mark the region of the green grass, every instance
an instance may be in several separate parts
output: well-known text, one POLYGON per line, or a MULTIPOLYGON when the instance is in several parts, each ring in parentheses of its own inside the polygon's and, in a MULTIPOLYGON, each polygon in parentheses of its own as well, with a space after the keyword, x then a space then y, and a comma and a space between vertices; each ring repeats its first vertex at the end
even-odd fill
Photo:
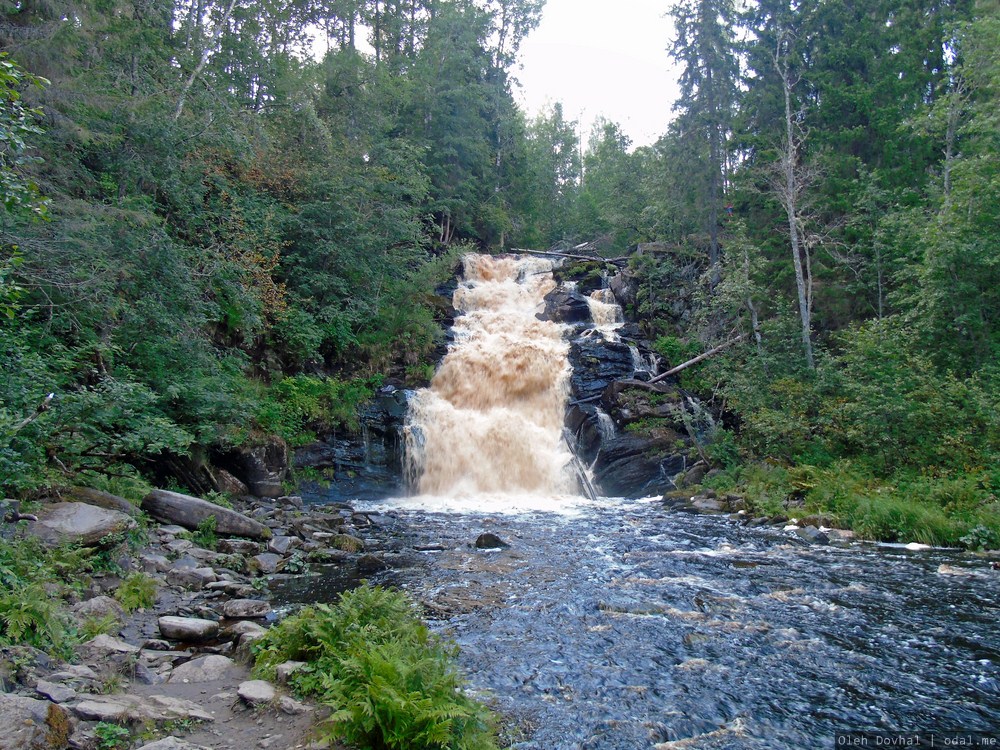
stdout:
POLYGON ((716 489, 743 493, 751 513, 766 515, 785 511, 786 504, 801 505, 795 512, 802 515, 820 513, 831 515, 841 526, 854 530, 862 537, 875 540, 985 549, 1000 549, 1000 506, 989 473, 951 474, 923 474, 904 470, 888 478, 877 477, 861 463, 841 459, 824 468, 805 464, 793 467, 767 463, 748 464, 724 473, 711 482, 716 489))
POLYGON ((454 661, 458 650, 430 632, 421 621, 414 603, 403 593, 366 585, 347 593, 333 606, 320 605, 306 609, 280 623, 255 645, 257 675, 273 679, 274 667, 287 660, 306 661, 307 666, 295 672, 290 683, 301 694, 312 696, 329 705, 334 711, 323 727, 329 738, 376 750, 494 750, 494 717, 487 708, 467 695, 454 661))

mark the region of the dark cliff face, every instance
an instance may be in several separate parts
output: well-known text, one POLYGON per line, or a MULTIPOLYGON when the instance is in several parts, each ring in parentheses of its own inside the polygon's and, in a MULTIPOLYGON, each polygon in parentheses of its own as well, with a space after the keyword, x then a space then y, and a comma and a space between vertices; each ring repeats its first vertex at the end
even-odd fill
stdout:
MULTIPOLYGON (((580 303, 588 304, 578 292, 560 287, 547 296, 544 316, 570 325, 571 396, 567 411, 566 425, 576 442, 576 450, 581 460, 592 469, 594 480, 600 492, 608 496, 638 497, 658 494, 683 486, 684 476, 703 463, 692 435, 704 432, 704 410, 689 396, 669 382, 649 386, 646 382, 652 377, 650 361, 655 359, 634 322, 627 322, 611 334, 595 329, 589 317, 580 318, 580 303)), ((605 286, 627 298, 635 292, 626 272, 604 279, 605 286)), ((581 275, 569 264, 561 270, 566 279, 581 275)), ((588 264, 583 263, 584 270, 593 273, 588 264)))

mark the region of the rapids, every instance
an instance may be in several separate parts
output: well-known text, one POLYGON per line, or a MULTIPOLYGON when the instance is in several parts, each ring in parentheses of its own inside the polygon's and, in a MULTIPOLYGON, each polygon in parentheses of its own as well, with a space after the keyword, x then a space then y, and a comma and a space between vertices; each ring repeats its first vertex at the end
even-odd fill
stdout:
MULTIPOLYGON (((835 732, 855 729, 898 732, 1000 729, 1000 575, 987 560, 951 550, 913 550, 864 542, 808 545, 789 531, 742 526, 727 518, 671 511, 657 500, 600 499, 596 504, 577 497, 567 447, 560 437, 569 375, 562 327, 534 316, 553 283, 547 261, 469 256, 465 281, 455 294, 456 339, 429 388, 412 398, 407 438, 408 460, 419 494, 357 506, 372 515, 367 547, 380 551, 389 567, 372 581, 405 588, 423 603, 434 628, 457 643, 470 688, 492 704, 513 727, 507 738, 524 750, 635 750, 639 748, 835 748, 835 732), (493 532, 510 545, 499 550, 478 550, 473 543, 482 532, 493 532)), ((340 565, 275 589, 284 601, 328 601, 363 574, 340 565)), ((613 300, 594 298, 593 305, 611 336, 619 321, 605 309, 613 300)))

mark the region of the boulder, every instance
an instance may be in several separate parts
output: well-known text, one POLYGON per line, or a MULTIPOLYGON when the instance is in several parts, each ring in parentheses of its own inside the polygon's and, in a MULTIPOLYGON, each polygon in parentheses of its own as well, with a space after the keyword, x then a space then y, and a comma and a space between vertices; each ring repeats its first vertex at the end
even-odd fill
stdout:
POLYGON ((195 568, 183 566, 173 568, 166 573, 166 580, 170 585, 185 589, 200 591, 208 584, 219 580, 216 572, 211 567, 201 567, 195 568))
POLYGON ((164 695, 141 696, 128 694, 93 695, 72 707, 72 711, 83 720, 113 722, 123 724, 141 724, 161 722, 191 720, 214 721, 213 715, 193 702, 164 695))
POLYGON ((579 293, 564 286, 559 286, 544 297, 544 311, 536 316, 540 319, 562 323, 586 323, 591 321, 591 310, 586 298, 579 293))
POLYGON ((268 542, 268 551, 280 555, 286 555, 292 550, 301 546, 301 541, 298 537, 294 537, 281 535, 275 535, 268 542))
POLYGON ((215 637, 219 632, 219 624, 215 621, 198 618, 171 616, 162 616, 158 620, 159 631, 164 638, 176 641, 189 642, 201 642, 215 637))
POLYGON ((335 534, 328 539, 328 544, 333 547, 349 553, 355 553, 364 551, 365 547, 364 541, 357 537, 347 534, 335 534))
POLYGON ((272 612, 271 606, 267 601, 255 599, 233 599, 222 604, 222 612, 224 616, 229 619, 248 619, 265 617, 272 612))
POLYGON ((283 560, 282 556, 271 553, 263 553, 254 556, 251 560, 251 567, 265 575, 272 574, 278 571, 279 565, 283 560))
POLYGON ((173 736, 169 736, 150 743, 142 745, 138 750, 210 750, 207 748, 192 744, 182 739, 173 736))
POLYGON ((275 702, 277 695, 275 687, 268 682, 263 680, 249 680, 240 683, 237 690, 237 694, 243 702, 252 707, 271 705, 275 702))
POLYGON ((40 678, 35 685, 35 689, 38 694, 58 704, 66 703, 74 699, 77 694, 75 690, 64 685, 48 681, 40 678))
POLYGON ((287 685, 292 675, 297 671, 306 665, 306 662, 298 661, 287 661, 278 665, 275 669, 275 678, 278 683, 283 685, 287 685))
POLYGON ((270 537, 270 530, 261 524, 236 511, 222 507, 196 497, 163 490, 154 490, 143 499, 142 508, 156 520, 166 523, 173 523, 194 530, 207 519, 214 516, 216 521, 215 531, 219 534, 262 539, 270 537))
POLYGON ((126 616, 125 610, 117 601, 110 597, 102 595, 80 602, 72 607, 72 612, 80 619, 113 619, 119 623, 124 623, 126 616))
POLYGON ((239 554, 251 556, 260 552, 260 546, 258 542, 244 539, 223 539, 218 542, 217 548, 220 552, 233 555, 239 554))
POLYGON ((124 513, 131 516, 139 516, 140 510, 136 505, 122 497, 98 490, 84 487, 71 487, 61 491, 62 498, 124 513))
POLYGON ((123 655, 137 654, 140 648, 118 638, 105 634, 101 634, 80 645, 79 650, 86 661, 99 663, 117 655, 123 655))
POLYGON ((41 539, 45 544, 56 545, 66 543, 74 543, 89 547, 99 547, 109 544, 118 535, 136 528, 136 521, 127 514, 84 503, 69 502, 44 505, 37 513, 38 520, 30 523, 28 527, 29 532, 41 539))
POLYGON ((487 532, 479 535, 475 542, 475 547, 479 549, 499 549, 509 547, 510 545, 503 541, 495 534, 487 532))
POLYGON ((0 693, 0 750, 48 750, 67 746, 72 726, 69 716, 64 708, 47 700, 38 700, 22 696, 0 693))
POLYGON ((225 679, 239 672, 241 668, 231 659, 224 656, 212 654, 196 658, 177 667, 172 671, 167 681, 169 683, 176 683, 181 682, 196 683, 213 682, 225 679))
POLYGON ((242 481, 224 469, 219 468, 214 470, 215 478, 220 491, 227 494, 240 497, 251 493, 248 486, 242 481))
POLYGON ((220 463, 235 476, 245 483, 251 494, 267 498, 277 498, 284 494, 282 484, 287 475, 290 462, 290 452, 287 443, 278 436, 270 436, 262 444, 254 446, 241 446, 233 449, 220 458, 220 463))

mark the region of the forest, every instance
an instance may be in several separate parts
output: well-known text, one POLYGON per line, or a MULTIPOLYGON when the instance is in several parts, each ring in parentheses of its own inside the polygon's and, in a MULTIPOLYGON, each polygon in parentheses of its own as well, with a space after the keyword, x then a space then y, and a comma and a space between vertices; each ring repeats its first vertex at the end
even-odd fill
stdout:
POLYGON ((629 311, 666 362, 675 364, 733 338, 739 343, 680 376, 722 419, 711 449, 718 487, 740 489, 766 512, 798 497, 873 538, 993 548, 1000 544, 1000 13, 996 0, 759 0, 679 0, 664 4, 677 32, 662 44, 684 72, 672 119, 655 145, 635 148, 616 122, 596 122, 584 144, 559 104, 530 119, 515 102, 518 49, 544 13, 544 0, 7 0, 0 31, 0 490, 24 500, 75 483, 138 498, 151 483, 183 485, 184 468, 223 448, 275 434, 300 444, 316 432, 357 428, 356 407, 382 384, 420 385, 433 373, 448 313, 435 293, 465 251, 563 248, 590 241, 607 255, 628 256, 637 291, 629 311))

